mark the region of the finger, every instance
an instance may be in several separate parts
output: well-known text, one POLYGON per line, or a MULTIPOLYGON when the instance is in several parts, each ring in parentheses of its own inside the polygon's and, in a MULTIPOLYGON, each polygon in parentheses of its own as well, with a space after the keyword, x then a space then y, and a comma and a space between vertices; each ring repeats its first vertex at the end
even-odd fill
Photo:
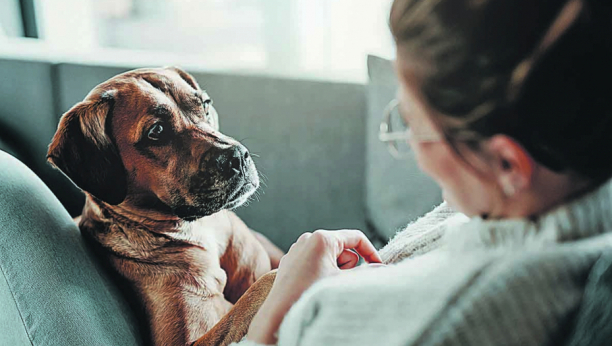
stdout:
POLYGON ((306 232, 300 235, 300 236, 295 243, 297 243, 301 241, 307 240, 307 239, 313 234, 309 232, 306 232))
POLYGON ((353 251, 351 250, 344 250, 340 255, 337 260, 338 267, 341 269, 350 269, 355 267, 359 261, 359 255, 353 251))
POLYGON ((292 251, 295 246, 299 243, 302 243, 310 237, 313 234, 309 232, 304 232, 306 233, 301 234, 298 238, 290 247, 288 251, 288 252, 292 251))
POLYGON ((340 251, 347 249, 354 249, 357 253, 363 257, 366 262, 371 263, 381 263, 382 261, 376 249, 363 232, 356 230, 340 230, 338 231, 330 232, 336 239, 341 247, 340 251))
POLYGON ((284 262, 284 260, 286 257, 286 255, 285 255, 280 258, 278 266, 280 267, 284 262))

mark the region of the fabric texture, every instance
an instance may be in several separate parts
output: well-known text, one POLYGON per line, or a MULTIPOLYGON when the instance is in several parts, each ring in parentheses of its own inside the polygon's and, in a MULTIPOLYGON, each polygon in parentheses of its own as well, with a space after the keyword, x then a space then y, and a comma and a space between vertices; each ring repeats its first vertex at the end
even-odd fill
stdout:
POLYGON ((53 192, 72 215, 79 215, 85 199, 83 193, 69 181, 69 179, 46 163, 45 158, 48 146, 57 128, 58 116, 64 111, 56 108, 57 87, 54 67, 50 62, 4 59, 0 58, 0 73, 3 81, 0 85, 0 98, 2 102, 0 114, 0 150, 6 151, 18 159, 32 170, 53 192))
POLYGON ((610 321, 612 321, 612 253, 605 253, 601 257, 595 264, 589 276, 581 305, 576 315, 575 328, 566 345, 609 345, 612 338, 612 327, 610 327, 610 321))
MULTIPOLYGON (((611 180, 591 193, 555 209, 535 220, 520 219, 498 220, 468 219, 449 210, 444 204, 410 225, 380 251, 387 263, 396 263, 385 267, 362 269, 320 281, 307 290, 286 316, 280 328, 278 345, 418 345, 607 345, 612 336, 612 329, 609 325, 612 302, 612 183, 611 180)), ((237 345, 257 345, 252 342, 237 345)))
POLYGON ((400 262, 402 260, 426 253, 440 246, 442 237, 449 225, 454 225, 459 222, 467 221, 467 217, 462 214, 454 212, 445 201, 433 210, 409 225, 405 230, 398 232, 392 240, 378 252, 384 264, 387 264, 400 262))
POLYGON ((0 336, 0 345, 47 345, 51 346, 102 345, 141 345, 137 322, 123 297, 102 268, 98 266, 83 242, 77 226, 57 199, 38 177, 19 161, 4 152, 0 152, 0 242, 0 302, 2 329, 0 336))

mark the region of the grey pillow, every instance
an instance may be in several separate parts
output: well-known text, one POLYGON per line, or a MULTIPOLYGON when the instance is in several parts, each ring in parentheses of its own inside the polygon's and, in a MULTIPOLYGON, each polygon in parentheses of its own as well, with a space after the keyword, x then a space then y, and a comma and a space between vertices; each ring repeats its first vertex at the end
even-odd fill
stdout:
POLYGON ((367 59, 369 79, 367 86, 368 116, 366 127, 367 146, 366 151, 366 202, 367 218, 374 231, 385 241, 408 223, 423 215, 442 202, 441 192, 436 183, 419 170, 412 152, 402 160, 395 159, 389 152, 386 144, 379 141, 378 132, 384 109, 389 102, 395 97, 398 83, 391 61, 375 56, 370 55, 367 59))

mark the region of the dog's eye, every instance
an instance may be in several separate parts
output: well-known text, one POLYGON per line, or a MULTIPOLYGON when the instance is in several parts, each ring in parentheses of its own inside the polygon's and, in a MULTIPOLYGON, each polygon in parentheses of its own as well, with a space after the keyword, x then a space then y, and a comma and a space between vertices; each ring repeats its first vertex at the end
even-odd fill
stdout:
POLYGON ((154 140, 159 140, 164 130, 164 128, 162 124, 160 123, 156 123, 150 128, 147 135, 149 139, 154 140))
POLYGON ((207 116, 209 115, 210 107, 212 103, 212 100, 209 99, 204 101, 203 104, 204 111, 207 116))

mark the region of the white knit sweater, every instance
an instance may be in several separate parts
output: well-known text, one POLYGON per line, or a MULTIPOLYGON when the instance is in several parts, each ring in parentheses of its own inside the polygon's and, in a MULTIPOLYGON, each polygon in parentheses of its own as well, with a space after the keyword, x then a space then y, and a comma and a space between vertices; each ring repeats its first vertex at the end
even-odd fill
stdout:
MULTIPOLYGON (((591 343, 584 340, 596 340, 597 319, 583 313, 586 287, 592 287, 598 262, 612 251, 612 183, 608 182, 593 192, 554 210, 534 221, 522 219, 491 221, 475 218, 471 219, 453 212, 444 204, 398 233, 380 253, 386 262, 395 264, 384 267, 357 270, 320 281, 308 290, 287 314, 280 328, 278 346, 337 345, 547 345, 591 343), (577 325, 584 330, 576 332, 577 325)), ((255 346, 259 344, 246 341, 234 345, 255 346)), ((609 262, 600 270, 608 271, 609 262)))

